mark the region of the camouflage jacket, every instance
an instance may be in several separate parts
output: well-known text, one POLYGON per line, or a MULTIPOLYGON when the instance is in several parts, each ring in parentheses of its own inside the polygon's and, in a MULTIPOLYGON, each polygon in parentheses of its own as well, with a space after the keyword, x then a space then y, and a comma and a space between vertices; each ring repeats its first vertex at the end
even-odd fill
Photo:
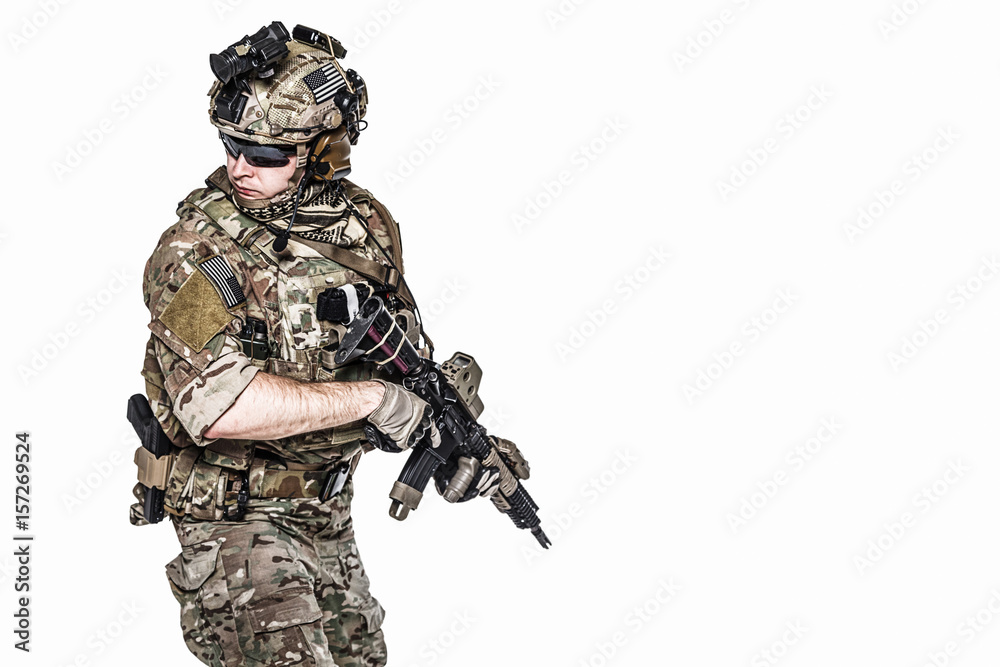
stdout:
MULTIPOLYGON (((260 370, 305 381, 352 381, 372 378, 378 372, 369 364, 357 363, 330 371, 321 364, 321 349, 334 341, 338 326, 316 319, 317 295, 325 289, 365 280, 363 276, 291 238, 287 249, 279 255, 271 247, 275 235, 259 222, 240 212, 224 194, 225 168, 220 168, 207 181, 208 186, 192 192, 178 207, 179 221, 164 232, 144 269, 144 299, 152 317, 143 371, 151 407, 172 442, 179 447, 214 445, 210 449, 226 451, 226 443, 205 438, 205 432, 233 403, 260 370), (266 322, 271 356, 265 362, 250 360, 243 350, 239 334, 248 317, 266 322), (226 266, 232 271, 226 284, 226 266)), ((361 421, 339 427, 254 443, 257 449, 270 451, 285 460, 314 465, 349 457, 362 449, 361 421)), ((369 228, 401 268, 400 249, 393 247, 387 227, 396 223, 379 215, 370 194, 345 180, 345 192, 365 218, 369 228)), ((386 261, 368 237, 348 249, 385 265, 386 261)))

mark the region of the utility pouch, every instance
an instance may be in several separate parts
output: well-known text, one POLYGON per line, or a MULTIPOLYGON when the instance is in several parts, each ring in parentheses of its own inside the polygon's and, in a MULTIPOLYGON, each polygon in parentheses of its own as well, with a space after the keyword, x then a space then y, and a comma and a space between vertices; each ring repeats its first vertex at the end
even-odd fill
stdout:
POLYGON ((254 364, 262 367, 270 355, 270 347, 268 339, 267 326, 265 322, 248 316, 240 332, 240 339, 244 353, 254 364))
POLYGON ((249 496, 249 486, 247 472, 216 466, 199 459, 194 465, 189 482, 190 496, 185 508, 185 514, 195 520, 212 521, 235 521, 242 518, 249 496))
POLYGON ((137 497, 141 496, 142 511, 143 519, 149 523, 159 523, 164 517, 164 495, 175 458, 170 441, 152 412, 144 395, 136 394, 128 398, 127 419, 132 425, 142 445, 136 450, 134 461, 138 468, 138 484, 135 490, 137 497))
POLYGON ((249 498, 249 487, 248 470, 252 461, 254 446, 252 442, 244 441, 218 440, 205 446, 192 470, 189 482, 190 498, 186 513, 194 519, 216 521, 239 521, 242 517, 249 498))

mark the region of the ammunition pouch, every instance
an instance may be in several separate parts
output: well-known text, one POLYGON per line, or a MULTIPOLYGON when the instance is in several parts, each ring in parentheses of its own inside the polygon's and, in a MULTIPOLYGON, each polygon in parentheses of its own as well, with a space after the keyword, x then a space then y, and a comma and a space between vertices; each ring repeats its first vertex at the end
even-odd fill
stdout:
POLYGON ((253 457, 254 443, 245 441, 218 440, 207 445, 201 450, 188 475, 179 498, 172 499, 176 515, 185 515, 197 520, 220 521, 238 521, 242 519, 250 495, 249 470, 253 457))
POLYGON ((260 368, 265 368, 266 362, 270 355, 270 344, 268 339, 267 326, 263 320, 247 317, 245 322, 240 332, 240 339, 244 355, 256 366, 260 368))
POLYGON ((235 480, 229 475, 222 507, 223 513, 222 519, 226 521, 238 521, 242 519, 249 499, 249 480, 246 472, 241 472, 235 480))
MULTIPOLYGON (((194 520, 213 521, 241 521, 250 499, 318 498, 324 503, 341 492, 349 480, 360 455, 360 451, 350 458, 321 466, 285 463, 277 459, 255 454, 253 442, 217 441, 207 446, 193 462, 181 495, 177 500, 169 499, 167 511, 178 516, 187 516, 194 520), (246 456, 233 456, 241 450, 246 456)), ((176 475, 182 466, 177 465, 176 475)), ((186 449, 182 457, 189 453, 186 449)), ((179 484, 170 487, 178 488, 179 484)))

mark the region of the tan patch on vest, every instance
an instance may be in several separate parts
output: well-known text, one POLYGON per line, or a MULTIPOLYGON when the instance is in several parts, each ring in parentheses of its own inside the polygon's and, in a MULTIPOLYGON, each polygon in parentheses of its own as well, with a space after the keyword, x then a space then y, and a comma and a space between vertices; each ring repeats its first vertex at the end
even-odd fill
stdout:
POLYGON ((233 317, 227 310, 216 290, 201 271, 195 271, 182 285, 161 315, 160 320, 168 329, 196 353, 200 352, 213 337, 220 332, 232 321, 233 317))

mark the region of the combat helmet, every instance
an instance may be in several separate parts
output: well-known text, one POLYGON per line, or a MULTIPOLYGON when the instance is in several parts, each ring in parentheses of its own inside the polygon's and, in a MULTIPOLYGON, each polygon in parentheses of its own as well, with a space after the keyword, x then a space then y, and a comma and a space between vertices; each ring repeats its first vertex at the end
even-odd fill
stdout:
POLYGON ((345 177, 350 171, 350 152, 365 124, 363 120, 367 105, 367 90, 363 80, 353 69, 345 69, 340 62, 347 52, 339 41, 321 32, 299 25, 290 34, 281 22, 276 21, 209 57, 216 80, 209 92, 211 122, 225 135, 259 144, 294 146, 297 169, 288 183, 291 191, 297 183, 315 179, 329 181, 345 177), (310 178, 300 178, 308 170, 310 178))

